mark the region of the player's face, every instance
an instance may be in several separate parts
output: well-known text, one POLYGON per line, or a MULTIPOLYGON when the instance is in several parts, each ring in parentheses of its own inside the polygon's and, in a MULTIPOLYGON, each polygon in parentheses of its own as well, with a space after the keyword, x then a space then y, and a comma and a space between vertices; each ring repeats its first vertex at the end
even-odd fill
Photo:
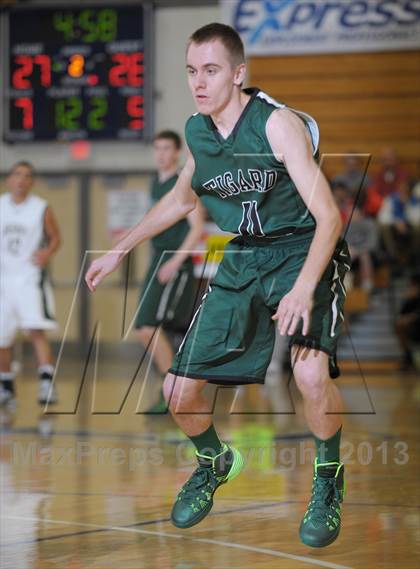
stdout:
POLYGON ((33 183, 33 177, 31 169, 24 165, 15 167, 11 173, 8 178, 8 185, 13 195, 20 198, 25 198, 31 190, 33 183))
POLYGON ((155 140, 154 145, 154 156, 156 165, 158 169, 163 171, 172 169, 177 167, 179 159, 179 151, 176 146, 173 140, 163 138, 155 140))
POLYGON ((199 44, 191 43, 187 52, 187 64, 188 82, 198 110, 201 113, 207 115, 219 113, 225 108, 232 98, 235 86, 240 86, 244 78, 245 70, 245 65, 234 66, 224 45, 218 40, 214 40, 207 43, 199 44))

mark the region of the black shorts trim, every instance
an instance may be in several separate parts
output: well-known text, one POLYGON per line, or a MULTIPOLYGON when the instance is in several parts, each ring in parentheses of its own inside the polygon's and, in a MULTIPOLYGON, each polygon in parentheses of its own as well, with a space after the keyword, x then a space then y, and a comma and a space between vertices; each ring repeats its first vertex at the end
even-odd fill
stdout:
POLYGON ((341 373, 340 369, 337 363, 336 353, 321 345, 315 338, 302 336, 298 336, 290 340, 289 347, 289 351, 293 347, 291 346, 296 345, 307 348, 316 350, 321 351, 329 356, 329 374, 331 379, 335 379, 339 377, 341 373))
POLYGON ((187 373, 183 373, 179 370, 173 369, 175 368, 170 368, 167 372, 172 374, 176 377, 184 377, 188 379, 203 380, 213 384, 228 386, 244 385, 253 384, 264 384, 265 380, 264 378, 247 377, 239 376, 219 376, 215 375, 187 373))
POLYGON ((289 344, 289 349, 294 345, 298 345, 307 348, 316 350, 321 351, 325 353, 330 356, 334 356, 336 352, 333 352, 327 348, 320 344, 320 342, 314 337, 309 336, 297 335, 296 337, 292 337, 289 344))
POLYGON ((55 320, 54 316, 50 313, 48 305, 47 297, 46 288, 48 277, 46 270, 45 269, 41 271, 41 277, 39 282, 39 286, 41 295, 43 312, 43 315, 45 319, 53 321, 55 320))

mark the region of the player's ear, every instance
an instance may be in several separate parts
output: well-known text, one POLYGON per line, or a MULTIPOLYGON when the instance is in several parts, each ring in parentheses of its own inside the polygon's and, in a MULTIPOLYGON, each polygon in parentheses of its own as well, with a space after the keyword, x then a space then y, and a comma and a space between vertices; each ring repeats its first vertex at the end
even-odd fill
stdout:
POLYGON ((242 85, 245 79, 246 71, 246 67, 245 63, 241 63, 236 67, 235 71, 234 80, 234 84, 238 86, 242 85))

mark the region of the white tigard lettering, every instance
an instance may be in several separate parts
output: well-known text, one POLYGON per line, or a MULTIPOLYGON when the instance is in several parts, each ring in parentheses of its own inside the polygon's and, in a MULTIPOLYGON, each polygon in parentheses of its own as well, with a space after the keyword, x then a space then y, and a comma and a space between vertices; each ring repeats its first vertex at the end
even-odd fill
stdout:
POLYGON ((240 186, 241 192, 246 192, 253 191, 254 189, 252 185, 247 181, 241 169, 239 169, 238 172, 238 182, 240 186))
POLYGON ((210 191, 214 191, 223 198, 228 197, 229 194, 218 188, 218 187, 214 179, 210 179, 210 180, 204 183, 203 182, 203 186, 206 190, 210 191))
POLYGON ((232 194, 232 190, 227 186, 229 185, 225 184, 223 180, 221 175, 220 175, 215 178, 215 180, 217 185, 221 190, 225 192, 227 196, 233 195, 232 194))
POLYGON ((267 192, 275 186, 277 179, 277 172, 274 170, 268 170, 262 171, 255 169, 247 169, 248 176, 245 175, 242 169, 238 169, 237 174, 237 182, 233 179, 233 174, 229 171, 215 177, 203 183, 203 188, 210 192, 216 192, 220 197, 224 198, 246 192, 257 191, 261 193, 267 192))
POLYGON ((224 182, 230 189, 233 195, 236 195, 240 193, 240 187, 234 182, 233 177, 231 172, 226 172, 223 177, 224 181, 224 182))
POLYGON ((270 190, 275 186, 277 179, 277 172, 274 170, 269 170, 264 172, 265 176, 264 185, 264 192, 268 192, 270 190))
POLYGON ((255 190, 262 192, 263 190, 263 176, 261 171, 256 169, 248 169, 248 173, 253 185, 255 190))

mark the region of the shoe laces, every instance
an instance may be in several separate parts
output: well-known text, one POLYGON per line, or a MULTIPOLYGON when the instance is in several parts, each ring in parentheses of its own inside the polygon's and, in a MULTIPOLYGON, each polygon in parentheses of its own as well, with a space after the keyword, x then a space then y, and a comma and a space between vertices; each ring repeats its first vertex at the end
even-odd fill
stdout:
POLYGON ((312 497, 308 509, 311 513, 311 518, 315 521, 325 521, 328 514, 328 510, 326 510, 325 506, 330 507, 336 502, 340 502, 340 494, 335 477, 328 478, 315 475, 312 493, 312 497))
POLYGON ((216 475, 211 467, 207 467, 199 466, 193 473, 182 489, 180 498, 187 501, 195 499, 199 490, 203 493, 212 492, 216 488, 217 484, 216 475))

